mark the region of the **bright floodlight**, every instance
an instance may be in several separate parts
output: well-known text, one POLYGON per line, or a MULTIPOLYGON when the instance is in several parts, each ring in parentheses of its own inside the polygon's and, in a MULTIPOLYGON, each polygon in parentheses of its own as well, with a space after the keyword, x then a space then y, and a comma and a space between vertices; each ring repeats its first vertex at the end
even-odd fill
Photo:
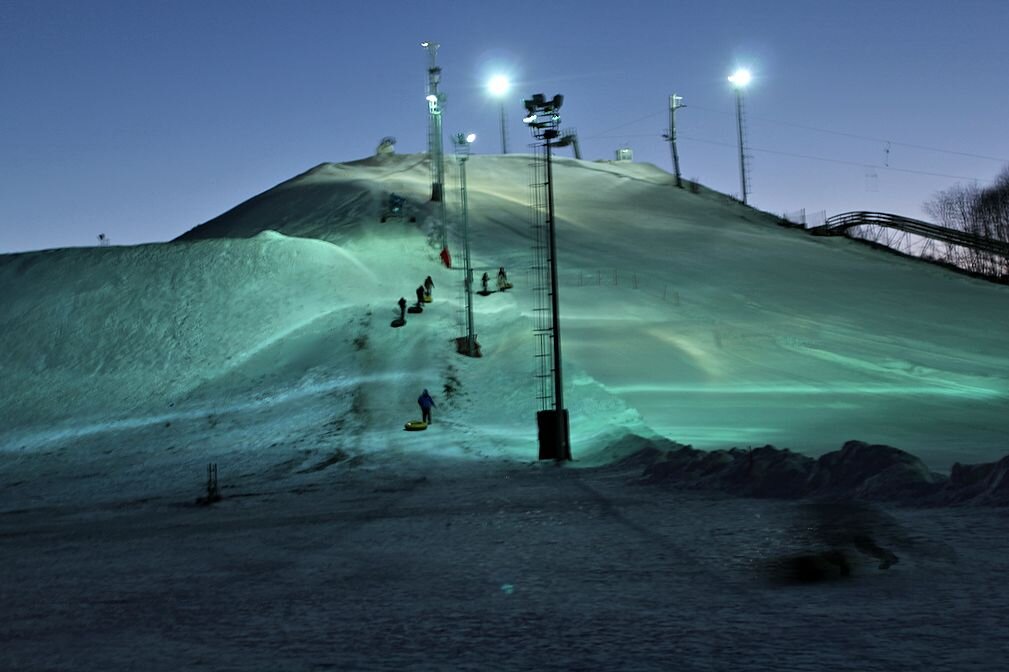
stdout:
POLYGON ((750 83, 752 76, 748 70, 744 69, 739 69, 727 78, 735 87, 744 87, 750 83))
POLYGON ((477 137, 475 133, 470 133, 465 136, 466 143, 472 143, 476 140, 476 136, 477 137))
POLYGON ((502 75, 496 75, 489 80, 488 87, 492 95, 497 96, 502 96, 510 89, 510 83, 508 78, 502 75))

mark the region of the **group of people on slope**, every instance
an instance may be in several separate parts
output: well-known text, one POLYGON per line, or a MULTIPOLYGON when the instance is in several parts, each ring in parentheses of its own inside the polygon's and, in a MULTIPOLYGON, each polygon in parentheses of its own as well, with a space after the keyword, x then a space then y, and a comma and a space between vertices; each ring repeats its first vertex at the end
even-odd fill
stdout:
MULTIPOLYGON (((431 409, 437 405, 427 389, 424 389, 417 400, 422 414, 422 421, 428 425, 432 424, 432 418, 431 409)), ((429 275, 422 285, 418 287, 416 291, 418 307, 430 299, 435 284, 429 275)), ((508 281, 504 267, 500 267, 497 276, 498 290, 503 291, 511 287, 508 281)), ((405 297, 401 297, 398 303, 400 310, 400 319, 404 320, 407 303, 405 297)), ((485 271, 481 280, 484 293, 489 293, 488 289, 489 277, 485 271)))
MULTIPOLYGON (((504 291, 512 286, 508 282, 507 276, 504 267, 500 267, 497 276, 498 291, 504 291)), ((482 291, 485 294, 489 294, 488 284, 490 279, 488 273, 484 272, 481 279, 482 291)))
MULTIPOLYGON (((416 307, 421 308, 423 303, 431 301, 433 289, 435 285, 431 276, 427 276, 422 285, 418 286, 416 293, 417 300, 416 307)), ((401 297, 399 301, 397 302, 400 310, 400 320, 405 320, 405 316, 407 305, 406 297, 401 297)))
MULTIPOLYGON (((427 389, 424 389, 417 401, 422 413, 422 421, 427 424, 431 424, 431 409, 437 405, 427 389)), ((417 307, 421 307, 423 303, 430 301, 435 284, 431 276, 427 276, 422 284, 416 289, 417 307)), ((398 302, 400 310, 400 320, 405 320, 405 315, 407 304, 405 297, 401 297, 398 302)))

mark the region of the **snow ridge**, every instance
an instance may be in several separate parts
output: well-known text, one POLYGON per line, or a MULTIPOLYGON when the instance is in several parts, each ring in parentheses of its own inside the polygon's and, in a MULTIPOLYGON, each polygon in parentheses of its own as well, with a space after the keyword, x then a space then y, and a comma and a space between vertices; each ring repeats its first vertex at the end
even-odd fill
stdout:
POLYGON ((662 439, 643 439, 639 437, 625 437, 614 447, 634 450, 623 463, 645 465, 640 481, 646 484, 671 483, 696 489, 712 489, 750 497, 789 499, 809 498, 848 499, 915 505, 943 505, 962 504, 1002 506, 1009 504, 1009 455, 994 463, 971 465, 954 464, 949 477, 930 471, 920 459, 905 451, 887 445, 874 445, 855 440, 846 442, 840 450, 827 453, 815 459, 769 445, 751 449, 703 451, 662 439))

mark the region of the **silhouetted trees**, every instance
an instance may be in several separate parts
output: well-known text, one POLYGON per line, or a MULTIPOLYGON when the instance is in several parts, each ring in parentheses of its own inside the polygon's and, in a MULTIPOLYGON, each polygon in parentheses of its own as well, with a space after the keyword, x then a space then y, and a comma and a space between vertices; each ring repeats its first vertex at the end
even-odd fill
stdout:
MULTIPOLYGON (((939 192, 924 204, 924 210, 942 226, 967 232, 982 238, 1009 242, 1009 166, 1006 166, 989 187, 981 187, 977 185, 958 185, 939 192)), ((964 269, 984 275, 999 277, 1009 276, 1009 258, 994 253, 953 245, 947 245, 947 260, 964 269)))

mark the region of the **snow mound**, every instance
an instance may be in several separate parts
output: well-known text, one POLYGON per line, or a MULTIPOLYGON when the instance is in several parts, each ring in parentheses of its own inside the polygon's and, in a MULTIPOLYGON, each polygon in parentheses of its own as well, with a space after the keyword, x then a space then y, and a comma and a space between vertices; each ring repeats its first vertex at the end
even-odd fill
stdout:
POLYGON ((849 440, 839 451, 832 451, 815 459, 769 445, 757 448, 706 451, 664 440, 629 436, 621 440, 613 450, 627 455, 616 464, 627 466, 644 466, 641 483, 673 483, 691 488, 716 490, 744 496, 787 499, 812 498, 827 500, 854 500, 926 505, 955 505, 962 504, 1000 506, 1009 505, 1009 455, 996 462, 971 465, 954 464, 949 477, 930 471, 918 457, 894 447, 849 440))
POLYGON ((1009 506, 1009 455, 996 462, 972 465, 963 465, 957 462, 952 466, 950 478, 938 495, 939 500, 950 504, 962 503, 1009 506))
POLYGON ((716 489, 754 497, 798 497, 806 494, 808 480, 816 461, 788 450, 780 450, 769 445, 752 450, 733 449, 727 450, 703 451, 687 446, 681 446, 665 455, 664 459, 645 468, 643 480, 647 483, 672 481, 703 489, 716 489))
POLYGON ((245 240, 220 240, 97 249, 71 249, 0 257, 0 282, 8 297, 0 311, 5 336, 0 337, 0 363, 6 388, 17 393, 0 395, 0 415, 6 419, 3 430, 52 426, 55 422, 97 418, 111 419, 159 408, 231 370, 288 335, 326 315, 350 308, 352 297, 379 282, 352 252, 330 243, 289 237, 270 231, 245 240))
POLYGON ((806 490, 808 494, 848 496, 869 500, 900 500, 913 499, 934 492, 942 477, 930 472, 920 459, 902 450, 884 445, 872 445, 859 441, 848 441, 840 451, 826 454, 818 459, 807 481, 806 490))
POLYGON ((831 452, 815 459, 769 445, 753 449, 739 449, 703 451, 687 446, 678 446, 662 455, 652 447, 644 449, 657 459, 645 468, 642 480, 646 483, 675 482, 697 488, 719 490, 747 496, 777 498, 825 497, 885 501, 906 501, 934 494, 943 483, 942 477, 929 471, 917 457, 893 447, 849 440, 840 451, 831 452))

